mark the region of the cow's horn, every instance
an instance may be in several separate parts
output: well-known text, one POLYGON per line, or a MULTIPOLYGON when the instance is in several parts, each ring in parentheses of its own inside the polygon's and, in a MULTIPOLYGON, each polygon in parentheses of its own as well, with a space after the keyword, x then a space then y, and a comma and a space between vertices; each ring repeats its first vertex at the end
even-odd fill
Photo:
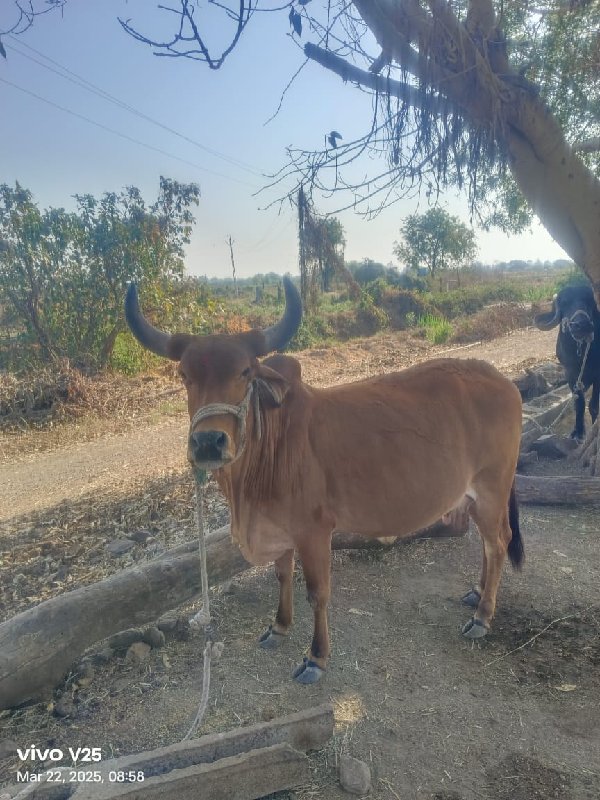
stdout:
POLYGON ((278 350, 283 350, 287 344, 295 334, 300 326, 302 318, 302 304, 299 292, 291 280, 288 276, 284 276, 283 280, 286 303, 285 311, 279 322, 263 330, 263 332, 266 342, 265 354, 271 352, 278 350))
POLYGON ((128 326, 135 337, 143 346, 159 356, 170 357, 168 350, 168 345, 171 338, 170 334, 161 331, 150 324, 145 318, 141 312, 139 305, 137 288, 135 283, 130 283, 126 293, 125 304, 125 315, 128 326))
POLYGON ((560 314, 555 295, 553 302, 552 311, 536 315, 534 318, 534 323, 538 329, 545 331, 549 330, 556 326, 560 321, 560 314))

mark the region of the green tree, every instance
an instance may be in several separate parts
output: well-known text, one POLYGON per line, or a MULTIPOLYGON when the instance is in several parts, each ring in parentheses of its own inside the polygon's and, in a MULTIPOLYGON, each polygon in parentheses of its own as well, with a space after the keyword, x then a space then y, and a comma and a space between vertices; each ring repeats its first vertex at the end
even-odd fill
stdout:
POLYGON ((333 276, 336 275, 347 280, 349 276, 344 264, 344 251, 345 241, 343 227, 336 217, 322 217, 317 214, 301 187, 297 197, 298 210, 301 289, 302 298, 306 309, 315 310, 319 292, 329 290, 333 276))
POLYGON ((337 217, 328 217, 319 220, 319 266, 323 291, 329 291, 334 277, 339 274, 344 261, 344 250, 346 243, 343 226, 337 217))
POLYGON ((0 302, 10 308, 23 333, 22 343, 45 360, 66 356, 89 367, 102 368, 109 362, 118 333, 125 329, 122 308, 125 286, 132 280, 142 283, 146 302, 151 307, 162 308, 168 284, 183 277, 183 255, 193 224, 191 207, 198 202, 199 188, 161 178, 159 195, 155 203, 147 207, 137 188, 130 187, 120 193, 106 193, 99 199, 86 195, 76 197, 77 211, 69 213, 62 209, 40 210, 29 191, 20 186, 0 185, 0 302))
POLYGON ((347 267, 359 284, 365 284, 386 276, 386 267, 380 263, 368 258, 364 258, 361 262, 356 261, 348 263, 347 267))
POLYGON ((435 207, 422 214, 415 213, 406 218, 401 229, 403 240, 394 244, 394 254, 416 273, 420 267, 425 266, 431 279, 439 278, 441 287, 441 273, 454 268, 458 275, 458 270, 472 261, 477 253, 474 231, 463 223, 458 217, 451 215, 441 207, 435 207))

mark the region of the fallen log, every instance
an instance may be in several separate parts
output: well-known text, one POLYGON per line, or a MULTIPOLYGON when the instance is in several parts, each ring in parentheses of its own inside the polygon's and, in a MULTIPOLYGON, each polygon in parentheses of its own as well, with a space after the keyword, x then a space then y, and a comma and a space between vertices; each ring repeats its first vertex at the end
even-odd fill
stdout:
POLYGON ((307 782, 309 773, 304 751, 319 749, 331 739, 334 729, 333 705, 327 704, 265 722, 187 741, 102 762, 100 772, 106 778, 102 783, 80 783, 71 800, 112 800, 117 797, 136 798, 156 797, 174 799, 206 797, 216 800, 229 800, 234 797, 243 800, 249 800, 307 782), (144 781, 135 785, 113 785, 109 779, 110 773, 143 773, 144 781))
MULTIPOLYGON (((195 598, 200 590, 198 544, 190 541, 156 559, 120 572, 104 580, 52 598, 0 624, 0 710, 45 697, 51 689, 58 685, 81 654, 94 644, 122 630, 152 622, 166 612, 195 598)), ((207 536, 207 563, 210 585, 215 586, 246 570, 249 566, 231 539, 228 525, 207 536)), ((441 521, 411 537, 457 536, 467 532, 467 518, 454 518, 447 525, 441 521)), ((333 549, 381 547, 379 541, 340 532, 333 539, 333 549)))
POLYGON ((600 478, 549 476, 534 476, 516 475, 516 481, 517 497, 520 503, 542 505, 600 505, 600 478))

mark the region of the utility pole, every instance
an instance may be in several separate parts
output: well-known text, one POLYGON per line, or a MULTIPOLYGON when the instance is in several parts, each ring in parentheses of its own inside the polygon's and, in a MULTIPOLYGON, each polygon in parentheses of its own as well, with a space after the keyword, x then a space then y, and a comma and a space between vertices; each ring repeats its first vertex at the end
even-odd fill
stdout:
POLYGON ((233 247, 234 241, 232 238, 231 233, 227 238, 226 242, 229 246, 232 269, 234 288, 236 299, 239 295, 236 277, 236 271, 234 258, 233 247))

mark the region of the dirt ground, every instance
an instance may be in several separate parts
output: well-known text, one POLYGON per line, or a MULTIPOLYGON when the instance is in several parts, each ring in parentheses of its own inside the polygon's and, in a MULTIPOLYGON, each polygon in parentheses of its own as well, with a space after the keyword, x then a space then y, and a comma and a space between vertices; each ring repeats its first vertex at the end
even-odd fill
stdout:
MULTIPOLYGON (((594 800, 600 797, 600 542, 596 510, 521 507, 526 560, 522 573, 505 570, 493 629, 483 642, 467 642, 459 633, 470 612, 458 600, 479 572, 480 547, 475 530, 460 539, 415 541, 376 551, 337 552, 333 555, 330 618, 333 651, 330 667, 319 685, 302 688, 289 677, 309 643, 312 619, 300 574, 296 580, 296 624, 288 641, 274 654, 256 648, 256 639, 272 619, 278 593, 272 568, 253 569, 213 592, 212 609, 224 653, 213 669, 210 706, 201 732, 221 731, 332 701, 337 724, 333 741, 311 757, 311 784, 273 796, 280 800, 337 800, 347 796, 338 784, 337 761, 346 752, 369 763, 373 777, 372 799, 381 800, 594 800)), ((37 450, 29 434, 4 442, 12 458, 0 467, 0 609, 3 620, 43 599, 90 582, 193 537, 191 488, 184 462, 186 423, 184 411, 163 421, 141 419, 132 430, 118 435, 97 431, 86 441, 61 446, 49 436, 37 450), (106 550, 106 543, 141 530, 149 535, 127 554, 114 559, 106 550)), ((15 750, 28 744, 59 747, 101 747, 104 759, 179 741, 195 716, 202 683, 202 638, 171 638, 138 666, 117 658, 98 668, 86 687, 70 681, 55 693, 53 702, 67 701, 68 717, 57 717, 45 703, 0 714, 0 787, 14 783, 17 765, 15 750)), ((305 379, 316 385, 336 383, 402 367, 446 350, 396 333, 333 349, 300 353, 305 379)), ((508 374, 553 356, 554 336, 527 329, 489 343, 444 353, 448 355, 487 358, 508 374)), ((213 528, 227 521, 227 509, 213 490, 207 507, 213 528)))

